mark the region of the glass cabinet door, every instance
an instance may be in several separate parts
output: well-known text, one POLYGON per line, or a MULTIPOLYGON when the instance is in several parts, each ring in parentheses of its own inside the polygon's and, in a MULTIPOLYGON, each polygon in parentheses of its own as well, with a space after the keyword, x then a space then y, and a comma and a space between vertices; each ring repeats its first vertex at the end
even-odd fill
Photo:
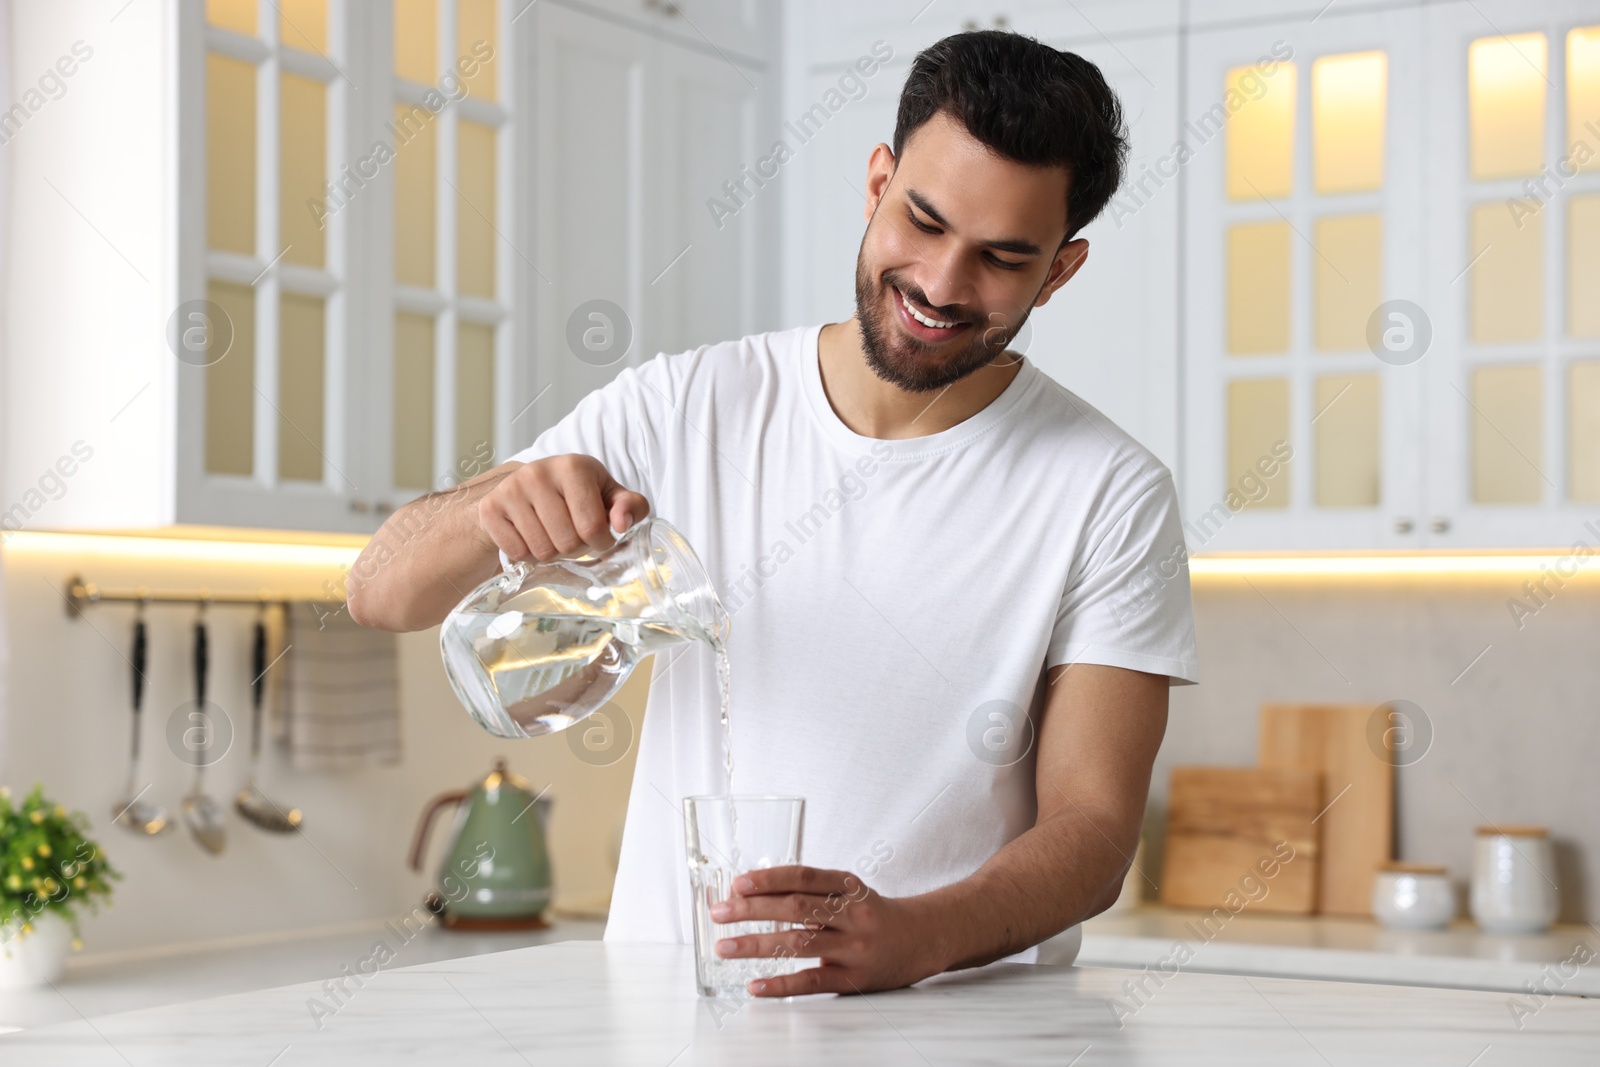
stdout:
POLYGON ((503 0, 184 0, 177 21, 180 63, 179 290, 185 299, 168 331, 181 341, 179 459, 181 521, 369 532, 406 499, 462 481, 510 454, 514 431, 513 308, 531 306, 522 267, 533 247, 524 197, 512 193, 527 168, 518 157, 516 94, 528 92, 513 74, 513 35, 531 36, 532 18, 512 26, 517 11, 503 0))
POLYGON ((519 87, 512 58, 517 34, 530 31, 532 18, 511 24, 519 6, 504 0, 391 0, 374 49, 377 82, 386 87, 371 124, 387 154, 376 191, 377 229, 389 252, 374 282, 381 301, 374 315, 371 379, 373 510, 378 517, 418 496, 458 484, 499 463, 513 451, 509 383, 518 377, 512 358, 519 266, 533 251, 515 188, 519 167, 515 127, 519 87))
POLYGON ((354 453, 345 399, 350 382, 350 297, 346 274, 350 227, 327 210, 328 194, 345 155, 342 141, 352 104, 331 0, 209 0, 180 6, 179 51, 186 90, 181 96, 180 134, 195 150, 179 153, 179 304, 168 327, 180 364, 179 522, 350 529, 346 500, 358 490, 362 471, 354 453))
POLYGON ((1560 547, 1594 535, 1584 529, 1600 499, 1600 154, 1600 13, 1593 4, 1558 2, 1536 5, 1482 2, 1427 8, 1428 64, 1433 76, 1426 173, 1429 241, 1428 306, 1436 332, 1424 397, 1430 439, 1426 490, 1430 544, 1440 547, 1560 547))
POLYGON ((1365 12, 1345 18, 1331 10, 1315 21, 1198 31, 1191 37, 1185 123, 1180 134, 1186 147, 1184 366, 1185 419, 1184 507, 1190 551, 1308 548, 1416 548, 1419 490, 1418 324, 1413 309, 1420 297, 1420 17, 1416 11, 1365 12))

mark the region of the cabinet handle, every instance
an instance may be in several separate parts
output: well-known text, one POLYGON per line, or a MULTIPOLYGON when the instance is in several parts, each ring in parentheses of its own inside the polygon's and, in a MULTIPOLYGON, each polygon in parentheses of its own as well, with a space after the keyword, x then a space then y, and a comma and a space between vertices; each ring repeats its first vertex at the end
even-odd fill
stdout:
POLYGON ((997 15, 994 19, 994 28, 1002 30, 1009 28, 1009 20, 1007 16, 1003 15, 997 15))
POLYGON ((976 19, 967 19, 962 22, 962 30, 968 32, 977 31, 980 27, 976 19))
POLYGON ((376 513, 385 515, 391 513, 394 509, 393 504, 387 501, 379 501, 374 503, 373 508, 376 513))
POLYGON ((678 5, 670 0, 644 0, 646 8, 657 11, 668 16, 677 16, 680 12, 678 5))
POLYGON ((371 502, 360 499, 351 499, 348 503, 350 512, 361 514, 368 513, 371 509, 371 502))
POLYGON ((1443 534, 1449 532, 1451 527, 1451 523, 1449 519, 1444 517, 1434 517, 1430 524, 1430 528, 1433 533, 1443 534))
POLYGON ((1414 528, 1414 523, 1412 519, 1408 517, 1395 518, 1394 526, 1395 532, 1401 534, 1409 534, 1413 532, 1414 528))

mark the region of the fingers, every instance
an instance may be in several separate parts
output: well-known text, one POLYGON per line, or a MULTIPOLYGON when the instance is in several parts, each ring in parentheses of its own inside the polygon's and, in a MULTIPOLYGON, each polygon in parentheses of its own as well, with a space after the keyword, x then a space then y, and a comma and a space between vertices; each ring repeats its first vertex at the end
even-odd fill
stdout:
POLYGON ((583 538, 577 533, 567 499, 558 491, 539 495, 533 502, 533 507, 554 550, 548 558, 581 554, 588 549, 583 538))
POLYGON ((743 897, 736 894, 710 908, 711 918, 718 923, 758 921, 776 921, 834 926, 840 925, 840 917, 853 901, 844 894, 836 892, 821 896, 806 894, 772 894, 743 897))
POLYGON ((650 505, 647 499, 639 493, 624 488, 614 481, 604 488, 603 496, 608 514, 610 528, 618 533, 624 532, 634 523, 640 521, 649 514, 650 505))
POLYGON ((513 498, 505 504, 508 517, 516 527, 532 558, 543 560, 554 558, 556 550, 533 504, 525 500, 513 498))
POLYGON ((479 526, 487 534, 495 546, 514 562, 529 558, 532 553, 521 532, 511 520, 504 507, 499 505, 491 497, 487 496, 478 504, 479 526))
POLYGON ((848 871, 817 868, 804 865, 784 865, 744 872, 735 880, 733 888, 738 893, 747 894, 801 892, 822 895, 835 892, 860 894, 861 886, 860 878, 848 871))
POLYGON ((600 485, 589 479, 580 479, 564 486, 563 490, 569 518, 576 536, 587 549, 598 551, 609 547, 616 542, 608 522, 607 507, 600 485))
POLYGON ((839 931, 798 928, 777 933, 745 935, 719 940, 714 947, 717 955, 723 958, 801 958, 858 959, 866 951, 857 938, 839 931))
POLYGON ((847 967, 825 963, 818 966, 807 967, 790 974, 751 981, 746 990, 758 997, 782 997, 823 993, 853 994, 867 991, 847 967))
POLYGON ((479 506, 479 525, 496 546, 514 561, 533 559, 543 562, 609 548, 615 541, 612 530, 620 532, 649 513, 649 502, 641 495, 619 485, 595 457, 571 454, 543 458, 520 466, 486 494, 479 506))

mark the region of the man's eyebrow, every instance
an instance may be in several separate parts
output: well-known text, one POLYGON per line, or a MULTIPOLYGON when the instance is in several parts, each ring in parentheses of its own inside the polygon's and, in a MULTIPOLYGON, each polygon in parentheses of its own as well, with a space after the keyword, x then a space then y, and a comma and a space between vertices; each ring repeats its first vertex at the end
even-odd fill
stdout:
MULTIPOLYGON (((985 247, 1018 255, 1033 256, 1041 254, 1041 248, 1032 242, 1021 238, 1014 238, 981 242, 985 247)), ((918 209, 928 216, 939 226, 949 228, 949 224, 932 206, 924 197, 915 190, 907 189, 906 196, 918 209)))

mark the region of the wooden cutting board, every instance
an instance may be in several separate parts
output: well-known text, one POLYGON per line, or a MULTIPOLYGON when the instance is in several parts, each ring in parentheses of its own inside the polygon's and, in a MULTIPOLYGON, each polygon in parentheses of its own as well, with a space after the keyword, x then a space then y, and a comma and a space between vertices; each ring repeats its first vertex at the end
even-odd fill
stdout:
MULTIPOLYGON (((1381 864, 1393 858, 1394 766, 1369 744, 1369 726, 1378 704, 1267 704, 1261 710, 1258 762, 1261 766, 1321 772, 1326 812, 1318 819, 1321 837, 1319 910, 1328 914, 1370 916, 1370 902, 1374 875, 1381 864)), ((1382 730, 1371 733, 1382 745, 1382 730)))
POLYGON ((1166 840, 1160 888, 1161 903, 1174 907, 1308 914, 1315 909, 1318 880, 1318 837, 1313 819, 1321 807, 1321 777, 1315 772, 1295 769, 1182 766, 1173 768, 1168 800, 1166 840))

